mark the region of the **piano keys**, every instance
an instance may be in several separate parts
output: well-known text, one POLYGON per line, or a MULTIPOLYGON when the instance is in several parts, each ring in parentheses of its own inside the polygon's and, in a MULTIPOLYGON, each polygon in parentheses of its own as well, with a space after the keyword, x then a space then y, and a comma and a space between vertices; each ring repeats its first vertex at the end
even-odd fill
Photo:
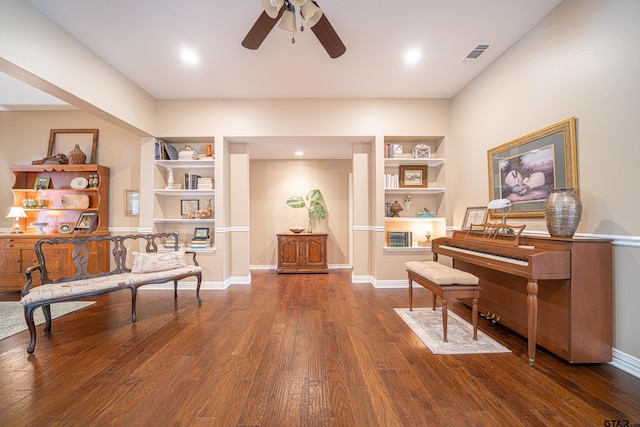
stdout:
POLYGON ((581 239, 526 236, 520 236, 514 241, 511 237, 498 236, 488 239, 479 234, 456 230, 451 237, 438 238, 433 241, 432 248, 435 261, 440 256, 452 257, 454 267, 472 273, 480 278, 481 293, 479 303, 480 310, 493 313, 500 323, 527 338, 529 364, 533 366, 537 344, 572 363, 596 363, 612 361, 612 241, 607 239, 581 239))

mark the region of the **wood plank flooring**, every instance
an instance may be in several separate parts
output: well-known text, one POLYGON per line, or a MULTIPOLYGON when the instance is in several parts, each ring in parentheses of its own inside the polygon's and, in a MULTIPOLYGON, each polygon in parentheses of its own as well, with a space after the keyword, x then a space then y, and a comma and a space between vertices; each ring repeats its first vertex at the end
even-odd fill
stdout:
MULTIPOLYGON (((176 302, 171 291, 139 291, 137 324, 130 321, 130 294, 126 291, 99 297, 96 305, 53 321, 53 334, 45 336, 40 325, 35 354, 27 355, 28 331, 0 341, 0 426, 483 426, 604 426, 607 420, 627 420, 628 425, 640 425, 640 380, 607 364, 573 366, 539 348, 534 368, 528 366, 526 340, 501 326, 479 318, 479 328, 511 349, 513 354, 458 355, 432 355, 392 309, 409 306, 406 289, 377 289, 365 284, 351 284, 348 269, 321 275, 279 275, 269 271, 253 272, 252 285, 233 285, 225 291, 203 291, 203 305, 198 305, 193 291, 180 291, 176 302)), ((429 307, 431 294, 421 287, 414 288, 414 306, 429 307)), ((452 303, 452 310, 469 320, 468 307, 452 303)), ((2 293, 1 300, 18 299, 18 293, 2 293)))

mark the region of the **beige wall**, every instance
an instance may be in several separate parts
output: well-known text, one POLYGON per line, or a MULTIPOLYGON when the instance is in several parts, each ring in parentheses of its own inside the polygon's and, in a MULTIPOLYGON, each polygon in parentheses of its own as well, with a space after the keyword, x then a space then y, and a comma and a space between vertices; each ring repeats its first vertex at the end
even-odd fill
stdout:
MULTIPOLYGON (((640 2, 633 0, 600 1, 596 0, 565 0, 557 9, 454 98, 452 102, 452 142, 449 157, 448 193, 454 226, 461 223, 467 206, 482 205, 488 201, 487 150, 514 139, 573 116, 577 118, 577 138, 579 189, 584 208, 578 234, 615 237, 614 347, 640 358, 640 340, 637 333, 640 317, 638 306, 640 302, 640 251, 638 247, 640 199, 634 185, 640 181, 640 168, 636 165, 640 154, 640 145, 637 141, 640 134, 640 72, 638 60, 640 56, 640 2)), ((547 231, 543 220, 525 221, 528 230, 547 231)))
POLYGON ((254 266, 276 266, 277 260, 276 233, 288 232, 289 227, 295 225, 308 226, 308 217, 306 209, 294 209, 286 205, 285 201, 292 196, 299 195, 305 197, 310 190, 317 188, 322 192, 327 214, 327 220, 314 220, 313 225, 313 232, 328 232, 328 264, 335 266, 347 266, 349 262, 349 223, 348 212, 349 190, 349 175, 351 171, 351 160, 255 160, 250 162, 250 241, 251 245, 250 264, 254 266))
POLYGON ((45 158, 47 153, 50 129, 99 129, 99 137, 97 155, 97 163, 110 168, 110 229, 138 230, 138 217, 128 217, 124 215, 124 189, 138 189, 140 173, 140 137, 82 111, 56 111, 54 112, 0 112, 0 228, 9 228, 12 221, 4 216, 13 202, 11 190, 13 186, 13 175, 9 170, 10 164, 31 164, 32 160, 45 158))

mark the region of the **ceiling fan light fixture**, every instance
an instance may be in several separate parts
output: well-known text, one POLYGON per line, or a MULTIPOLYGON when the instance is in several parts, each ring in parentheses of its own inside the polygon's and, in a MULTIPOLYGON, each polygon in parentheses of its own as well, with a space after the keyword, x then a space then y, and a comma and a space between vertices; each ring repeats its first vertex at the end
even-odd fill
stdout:
POLYGON ((287 4, 287 8, 284 12, 282 18, 278 27, 281 29, 295 33, 297 31, 295 11, 294 7, 287 4))
POLYGON ((285 0, 262 0, 262 4, 264 9, 268 16, 274 19, 278 16, 280 11, 284 5, 285 0))
POLYGON ((300 10, 303 18, 307 27, 312 28, 321 18, 323 14, 322 10, 316 5, 312 1, 308 1, 303 5, 301 6, 300 10))

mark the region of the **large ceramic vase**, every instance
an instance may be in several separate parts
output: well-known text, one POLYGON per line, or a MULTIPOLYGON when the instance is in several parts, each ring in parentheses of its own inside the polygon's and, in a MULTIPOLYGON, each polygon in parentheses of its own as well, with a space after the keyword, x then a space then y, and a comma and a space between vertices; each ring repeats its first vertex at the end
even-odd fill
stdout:
POLYGON ((582 204, 579 198, 574 192, 574 188, 557 188, 552 190, 545 203, 545 217, 548 230, 551 236, 556 237, 572 237, 577 229, 582 213, 582 204))
POLYGON ((69 152, 68 156, 69 160, 69 164, 84 164, 86 161, 86 155, 80 148, 78 144, 75 144, 75 147, 69 152))

